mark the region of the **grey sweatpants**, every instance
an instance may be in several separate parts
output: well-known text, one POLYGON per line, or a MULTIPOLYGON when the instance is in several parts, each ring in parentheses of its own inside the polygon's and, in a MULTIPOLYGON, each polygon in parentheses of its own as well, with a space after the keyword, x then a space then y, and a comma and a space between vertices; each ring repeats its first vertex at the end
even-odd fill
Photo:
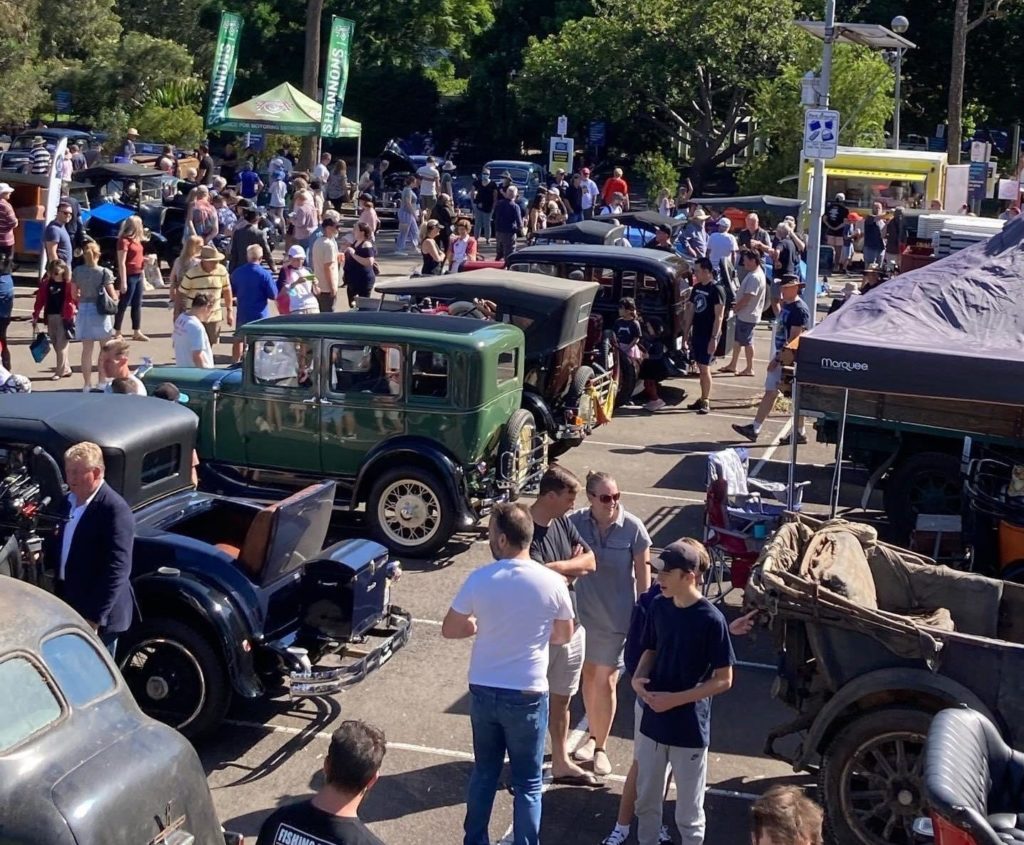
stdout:
POLYGON ((636 813, 638 821, 637 838, 639 845, 658 845, 659 831, 661 827, 667 765, 671 764, 677 791, 675 820, 683 845, 703 845, 705 830, 704 798, 707 772, 707 748, 686 748, 660 744, 638 732, 633 751, 638 767, 636 813))

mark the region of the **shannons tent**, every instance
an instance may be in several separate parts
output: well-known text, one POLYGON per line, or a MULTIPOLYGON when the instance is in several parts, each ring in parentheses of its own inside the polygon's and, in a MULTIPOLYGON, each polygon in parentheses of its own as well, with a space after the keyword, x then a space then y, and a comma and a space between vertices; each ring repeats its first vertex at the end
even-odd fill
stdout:
MULTIPOLYGON (((209 127, 214 130, 238 132, 263 132, 303 136, 308 135, 318 135, 320 131, 322 110, 321 105, 291 85, 286 82, 266 92, 228 109, 225 120, 209 127)), ((357 156, 357 173, 361 165, 361 123, 342 117, 342 137, 358 139, 357 156)))
POLYGON ((925 267, 895 277, 862 296, 855 297, 801 338, 797 359, 797 383, 901 395, 1017 405, 1024 404, 1024 218, 1020 218, 993 237, 925 267))

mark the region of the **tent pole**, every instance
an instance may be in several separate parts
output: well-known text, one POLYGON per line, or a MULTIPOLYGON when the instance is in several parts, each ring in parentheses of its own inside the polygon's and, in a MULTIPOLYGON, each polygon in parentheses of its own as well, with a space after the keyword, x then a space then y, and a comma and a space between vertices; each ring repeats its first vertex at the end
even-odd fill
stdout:
POLYGON ((797 433, 798 429, 800 386, 798 381, 794 379, 792 395, 792 420, 790 434, 790 455, 788 471, 787 504, 788 509, 792 511, 796 502, 795 477, 795 469, 797 460, 798 438, 797 433))
POLYGON ((839 501, 841 481, 842 458, 846 425, 848 412, 848 400, 849 390, 844 388, 842 410, 835 452, 835 461, 832 484, 832 488, 830 492, 830 504, 829 515, 830 519, 836 517, 839 501))
POLYGON ((361 177, 362 173, 361 168, 361 127, 357 139, 357 155, 355 179, 358 186, 358 181, 361 177))

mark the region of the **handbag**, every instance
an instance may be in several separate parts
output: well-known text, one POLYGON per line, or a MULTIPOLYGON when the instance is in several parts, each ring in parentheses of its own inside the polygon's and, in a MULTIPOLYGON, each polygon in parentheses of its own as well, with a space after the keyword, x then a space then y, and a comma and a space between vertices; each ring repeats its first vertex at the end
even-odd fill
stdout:
POLYGON ((97 313, 103 316, 111 316, 116 315, 118 306, 117 301, 106 292, 105 288, 101 288, 97 294, 96 305, 97 313))
POLYGON ((34 361, 38 364, 42 362, 50 352, 51 344, 50 338, 46 332, 39 332, 30 345, 30 352, 34 361))

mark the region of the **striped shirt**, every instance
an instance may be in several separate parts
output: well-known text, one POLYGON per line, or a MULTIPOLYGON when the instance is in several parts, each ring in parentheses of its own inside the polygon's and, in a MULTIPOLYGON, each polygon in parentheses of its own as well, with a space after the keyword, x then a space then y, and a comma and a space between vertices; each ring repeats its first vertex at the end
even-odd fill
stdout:
POLYGON ((205 271, 201 263, 187 270, 180 284, 179 289, 185 310, 191 309, 193 299, 197 294, 202 293, 209 297, 214 306, 206 322, 214 323, 222 321, 222 312, 223 290, 229 286, 229 278, 227 270, 224 265, 219 263, 209 272, 205 271))
POLYGON ((30 173, 40 175, 49 175, 51 166, 52 158, 50 153, 43 144, 32 149, 30 154, 31 164, 30 173))

